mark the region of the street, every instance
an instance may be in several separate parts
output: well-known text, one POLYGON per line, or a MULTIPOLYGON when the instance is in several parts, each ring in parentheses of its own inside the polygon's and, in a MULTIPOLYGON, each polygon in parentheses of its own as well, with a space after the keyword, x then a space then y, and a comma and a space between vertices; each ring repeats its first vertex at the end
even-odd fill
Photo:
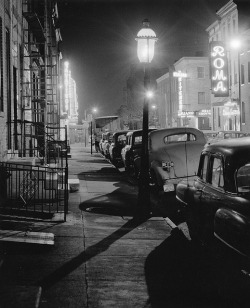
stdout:
MULTIPOLYGON (((66 222, 36 221, 25 221, 19 220, 18 224, 10 221, 7 217, 2 217, 1 226, 23 230, 50 232, 55 235, 55 245, 51 247, 33 244, 1 242, 1 251, 4 257, 1 269, 1 307, 35 307, 27 304, 22 305, 22 296, 14 291, 16 286, 25 286, 29 289, 39 285, 42 289, 40 308, 56 307, 171 307, 248 307, 249 275, 241 273, 239 263, 237 267, 234 258, 229 256, 229 251, 218 245, 212 249, 198 245, 189 239, 183 213, 175 215, 173 204, 168 204, 163 215, 156 206, 155 214, 148 220, 139 222, 132 219, 137 200, 137 187, 131 178, 115 168, 98 153, 90 154, 90 149, 80 144, 73 144, 71 148, 72 157, 69 161, 69 178, 80 178, 80 190, 70 193, 69 210, 66 222), (18 304, 10 306, 10 298, 18 300, 18 304), (166 218, 169 213, 170 221, 166 218), (168 206, 172 207, 170 212, 168 206)), ((157 206, 157 196, 151 195, 152 202, 157 206)), ((162 198, 160 207, 164 207, 166 199, 162 198)))

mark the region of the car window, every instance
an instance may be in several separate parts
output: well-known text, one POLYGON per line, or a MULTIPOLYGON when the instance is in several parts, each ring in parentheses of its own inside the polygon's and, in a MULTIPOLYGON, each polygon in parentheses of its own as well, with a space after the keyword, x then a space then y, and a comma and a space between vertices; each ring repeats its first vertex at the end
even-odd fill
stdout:
POLYGON ((130 145, 130 142, 131 136, 127 136, 126 139, 126 144, 129 145, 130 145))
POLYGON ((208 155, 202 155, 201 158, 200 163, 201 161, 199 168, 199 176, 202 180, 206 181, 207 170, 208 162, 208 155))
POLYGON ((186 141, 194 141, 196 140, 196 136, 190 133, 180 133, 182 134, 177 134, 169 135, 164 137, 164 143, 168 144, 169 143, 181 142, 186 141))
POLYGON ((224 187, 224 181, 223 168, 223 164, 221 159, 216 157, 214 157, 212 165, 212 175, 211 182, 212 186, 217 187, 224 187))
POLYGON ((238 169, 238 171, 236 175, 236 180, 238 191, 239 192, 245 192, 249 193, 250 191, 250 164, 246 164, 238 169))
POLYGON ((142 136, 135 136, 134 141, 134 145, 138 145, 142 143, 142 136))
POLYGON ((118 144, 123 145, 126 140, 126 135, 119 135, 117 139, 118 144))

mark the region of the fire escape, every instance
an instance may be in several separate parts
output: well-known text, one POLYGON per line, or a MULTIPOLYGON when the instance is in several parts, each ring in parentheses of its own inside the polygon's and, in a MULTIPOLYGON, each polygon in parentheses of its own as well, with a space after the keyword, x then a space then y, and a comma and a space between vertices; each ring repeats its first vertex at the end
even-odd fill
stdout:
MULTIPOLYGON (((66 128, 60 128, 60 91, 59 87, 60 59, 61 56, 59 48, 59 44, 61 39, 59 30, 57 28, 58 20, 56 8, 54 1, 42 0, 23 0, 23 40, 21 57, 22 57, 21 95, 22 109, 22 117, 19 122, 21 126, 19 130, 20 136, 18 142, 21 146, 20 152, 25 156, 38 156, 44 158, 45 163, 50 163, 50 158, 51 147, 55 147, 56 141, 60 141, 61 131, 66 128)), ((65 140, 66 140, 66 132, 64 132, 65 140)))
POLYGON ((20 47, 20 111, 11 123, 14 132, 12 149, 8 161, 0 163, 0 184, 3 188, 0 192, 0 213, 5 213, 19 215, 40 215, 40 217, 51 217, 56 213, 63 214, 66 221, 68 201, 68 169, 67 156, 68 148, 66 127, 60 127, 60 106, 61 96, 59 84, 60 78, 60 65, 61 55, 59 47, 61 39, 60 32, 58 28, 58 15, 55 0, 22 0, 22 30, 22 43, 20 47))

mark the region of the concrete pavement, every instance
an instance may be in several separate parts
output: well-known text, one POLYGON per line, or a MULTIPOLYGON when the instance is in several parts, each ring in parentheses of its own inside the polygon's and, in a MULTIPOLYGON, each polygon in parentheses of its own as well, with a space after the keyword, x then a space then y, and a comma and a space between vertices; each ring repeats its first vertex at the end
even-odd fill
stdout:
MULTIPOLYGON (((57 223, 53 222, 29 222, 29 228, 33 230, 52 233, 55 235, 55 244, 52 248, 37 245, 9 244, 5 247, 5 256, 2 268, 1 282, 3 286, 2 294, 12 286, 37 286, 42 288, 42 294, 40 300, 40 307, 150 307, 150 297, 147 280, 145 276, 145 263, 149 254, 169 236, 171 229, 162 217, 152 217, 145 221, 137 222, 132 219, 137 200, 137 187, 129 182, 126 177, 115 168, 98 153, 90 154, 90 148, 85 148, 83 144, 72 144, 71 149, 71 157, 69 161, 69 178, 78 178, 80 182, 80 190, 69 194, 69 212, 66 222, 57 223)), ((8 307, 7 298, 3 306, 8 307)), ((22 307, 20 301, 18 307, 22 307)))

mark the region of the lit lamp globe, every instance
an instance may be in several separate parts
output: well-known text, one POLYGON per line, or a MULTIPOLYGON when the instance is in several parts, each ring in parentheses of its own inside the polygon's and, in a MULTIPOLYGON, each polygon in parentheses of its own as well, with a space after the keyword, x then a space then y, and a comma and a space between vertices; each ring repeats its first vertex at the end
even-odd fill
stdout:
POLYGON ((230 46, 231 48, 237 50, 239 50, 241 47, 241 40, 237 38, 236 38, 232 40, 231 39, 230 46))
POLYGON ((143 26, 141 30, 138 33, 136 38, 137 42, 137 55, 141 63, 151 63, 152 60, 154 56, 154 46, 156 41, 158 40, 154 31, 150 28, 150 24, 148 20, 146 18, 143 22, 143 26))

